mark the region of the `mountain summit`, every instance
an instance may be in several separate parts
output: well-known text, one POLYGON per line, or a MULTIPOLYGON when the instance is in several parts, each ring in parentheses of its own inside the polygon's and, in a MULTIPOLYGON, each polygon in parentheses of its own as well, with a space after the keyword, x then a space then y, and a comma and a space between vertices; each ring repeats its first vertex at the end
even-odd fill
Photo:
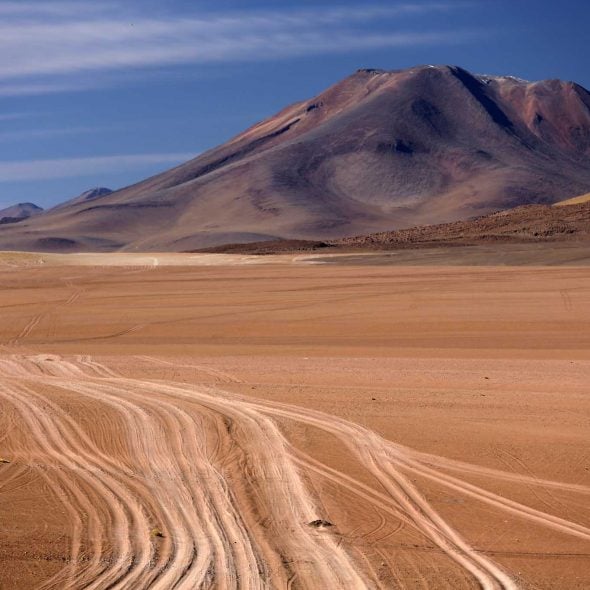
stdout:
POLYGON ((38 215, 43 212, 42 208, 33 203, 28 202, 24 202, 0 210, 0 224, 16 223, 33 216, 38 215))
POLYGON ((549 203, 590 191, 590 93, 578 84, 556 80, 529 82, 512 77, 476 76, 456 66, 422 66, 400 71, 360 70, 312 99, 292 105, 222 145, 174 169, 93 201, 78 201, 0 231, 0 248, 36 249, 45 244, 66 244, 73 249, 184 250, 230 242, 251 241, 273 237, 296 238, 330 238, 463 219, 524 204, 549 203))

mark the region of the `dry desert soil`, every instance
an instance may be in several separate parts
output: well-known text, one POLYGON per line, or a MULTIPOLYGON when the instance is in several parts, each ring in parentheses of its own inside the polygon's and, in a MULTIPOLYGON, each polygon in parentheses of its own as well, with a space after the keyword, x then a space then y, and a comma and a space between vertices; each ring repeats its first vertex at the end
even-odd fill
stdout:
POLYGON ((590 587, 590 275, 587 266, 452 266, 440 255, 410 266, 407 257, 374 264, 358 256, 344 264, 321 264, 313 255, 255 256, 224 255, 70 255, 0 254, 0 589, 152 588, 281 589, 433 588, 438 589, 586 589, 590 587))

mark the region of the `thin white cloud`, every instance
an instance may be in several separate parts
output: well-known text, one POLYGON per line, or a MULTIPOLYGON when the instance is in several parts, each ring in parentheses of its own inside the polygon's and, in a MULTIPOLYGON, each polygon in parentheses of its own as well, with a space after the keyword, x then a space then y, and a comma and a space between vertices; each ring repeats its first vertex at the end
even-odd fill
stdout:
POLYGON ((0 4, 0 16, 9 16, 22 18, 25 17, 52 16, 66 17, 76 14, 81 14, 104 12, 109 9, 114 8, 114 4, 109 2, 86 4, 80 2, 68 1, 15 1, 3 0, 0 4))
POLYGON ((40 82, 10 83, 7 84, 0 81, 0 97, 29 96, 81 91, 91 90, 100 87, 98 84, 88 84, 63 80, 53 82, 40 82))
POLYGON ((0 96, 47 93, 80 89, 74 82, 80 75, 99 72, 112 72, 179 64, 231 62, 285 58, 314 54, 322 54, 391 47, 403 47, 464 42, 473 38, 473 32, 462 30, 425 30, 421 23, 412 18, 430 13, 456 10, 466 4, 457 2, 413 2, 350 8, 255 12, 148 17, 129 14, 129 6, 110 4, 101 12, 67 13, 68 2, 49 2, 41 3, 54 16, 48 19, 36 14, 32 8, 36 3, 25 2, 21 14, 17 9, 20 3, 10 2, 2 5, 7 15, 0 23, 0 96))
POLYGON ((23 119, 32 116, 32 114, 28 113, 21 113, 18 112, 14 113, 6 113, 0 114, 0 121, 9 121, 23 119))
POLYGON ((13 141, 32 139, 38 139, 71 135, 78 135, 88 133, 95 133, 105 129, 98 127, 65 127, 63 128, 37 129, 36 128, 11 131, 0 132, 0 142, 13 141))
POLYGON ((185 153, 166 153, 162 154, 137 154, 115 155, 79 158, 69 158, 22 161, 0 161, 0 183, 10 182, 31 181, 79 177, 143 169, 157 165, 170 165, 179 164, 195 157, 195 154, 185 153))

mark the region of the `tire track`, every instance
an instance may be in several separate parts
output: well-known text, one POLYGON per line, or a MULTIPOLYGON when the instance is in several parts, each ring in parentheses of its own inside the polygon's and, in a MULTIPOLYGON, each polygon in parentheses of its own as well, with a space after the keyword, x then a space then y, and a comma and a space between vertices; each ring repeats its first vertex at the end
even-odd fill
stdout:
MULTIPOLYGON (((380 455, 387 454, 387 443, 369 431, 335 418, 311 411, 283 409, 289 407, 282 404, 276 404, 271 407, 263 403, 257 404, 242 400, 242 406, 253 407, 267 414, 289 418, 311 425, 318 426, 340 438, 344 444, 356 453, 361 461, 381 483, 406 513, 415 527, 425 534, 451 558, 473 575, 484 589, 502 588, 511 589, 516 587, 510 578, 492 562, 472 549, 425 501, 410 482, 398 471, 392 468, 388 457, 384 460, 380 455)), ((173 391, 177 394, 183 389, 157 383, 157 387, 163 392, 173 391)), ((142 382, 144 388, 150 386, 150 382, 142 382)), ((202 397, 202 394, 193 393, 193 397, 202 397)), ((222 393, 217 390, 218 397, 222 393)))
MULTIPOLYGON (((88 588, 246 588, 250 590, 272 587, 355 589, 382 587, 379 577, 362 555, 354 556, 335 535, 308 527, 307 523, 325 516, 301 478, 302 472, 321 477, 374 507, 381 519, 373 535, 384 529, 385 513, 419 535, 486 590, 515 590, 516 583, 482 551, 472 546, 427 501, 409 477, 417 475, 508 514, 589 542, 590 528, 503 497, 448 473, 470 474, 585 495, 590 493, 587 487, 494 470, 413 451, 346 420, 317 411, 233 394, 215 387, 126 378, 84 355, 67 360, 51 355, 13 356, 0 358, 0 395, 23 415, 38 446, 61 468, 46 472, 55 490, 72 499, 70 515, 73 530, 72 561, 59 576, 47 582, 45 588, 74 588, 83 581, 88 588), (43 393, 48 386, 108 408, 124 420, 132 467, 99 449, 81 426, 43 393), (317 428, 333 435, 380 484, 381 491, 334 469, 293 447, 279 430, 276 422, 286 420, 317 428), (89 563, 78 564, 83 537, 95 540, 89 563), (161 527, 162 539, 149 538, 153 527, 161 527), (112 559, 105 560, 104 546, 111 546, 112 559), (89 524, 79 517, 89 510, 89 524), (108 538, 106 545, 95 539, 108 538)), ((392 579, 400 579, 393 559, 384 560, 392 579)), ((419 565, 412 563, 418 579, 423 579, 419 565)))
POLYGON ((35 329, 39 325, 41 321, 61 308, 69 306, 75 303, 85 291, 84 289, 77 289, 71 281, 66 281, 66 286, 75 290, 72 293, 67 299, 60 302, 39 314, 34 315, 15 337, 9 340, 6 344, 12 347, 19 346, 21 341, 28 337, 35 329))
POLYGON ((218 381, 226 383, 243 383, 243 381, 230 374, 217 369, 215 369, 201 365, 195 365, 179 364, 149 356, 143 355, 136 355, 135 358, 153 364, 158 364, 166 366, 185 368, 190 368, 204 373, 215 378, 218 381))
MULTIPOLYGON (((151 395, 144 385, 118 378, 99 376, 110 373, 83 357, 74 363, 41 354, 23 361, 15 358, 1 364, 3 383, 19 380, 35 384, 47 384, 110 405, 124 416, 129 426, 129 437, 136 456, 134 479, 144 479, 147 487, 140 496, 142 500, 151 493, 165 516, 165 535, 171 538, 170 555, 154 570, 151 551, 142 551, 141 538, 149 539, 146 518, 140 531, 131 526, 133 506, 123 509, 128 492, 114 488, 123 474, 109 472, 108 458, 96 453, 96 465, 82 450, 76 455, 71 447, 89 443, 78 431, 75 437, 65 427, 75 428, 61 415, 63 422, 56 424, 56 416, 34 414, 36 421, 53 421, 63 440, 50 433, 50 423, 30 425, 48 453, 56 446, 56 460, 60 456, 69 469, 78 468, 80 477, 98 488, 101 503, 121 517, 117 525, 106 523, 105 528, 112 531, 112 539, 124 539, 114 546, 114 564, 87 587, 98 588, 148 587, 161 589, 206 587, 227 588, 265 588, 270 575, 265 564, 273 559, 272 555, 262 556, 257 543, 240 515, 239 504, 223 474, 207 460, 204 430, 198 418, 165 397, 151 395), (31 374, 30 365, 42 369, 31 374)), ((355 567, 346 553, 329 537, 312 531, 306 523, 318 516, 298 474, 286 451, 286 442, 272 421, 249 409, 236 408, 229 412, 230 403, 224 400, 224 410, 240 423, 240 429, 235 431, 253 492, 264 495, 259 501, 274 514, 273 521, 291 523, 295 528, 284 541, 286 554, 296 556, 298 587, 317 588, 318 579, 323 588, 364 588, 373 587, 355 567), (267 484, 258 488, 255 482, 263 480, 267 484), (248 453, 256 454, 256 461, 249 460, 248 453)), ((26 406, 22 408, 33 415, 34 405, 17 396, 18 390, 13 386, 11 396, 26 406)), ((98 569, 86 568, 86 578, 98 575, 98 569)), ((52 587, 66 587, 63 576, 52 587)))
POLYGON ((20 341, 28 336, 35 328, 38 325, 45 315, 46 314, 35 314, 29 321, 22 329, 13 339, 9 340, 7 344, 10 346, 14 346, 18 345, 20 341))
POLYGON ((0 395, 5 396, 14 404, 44 453, 53 459, 55 467, 47 472, 49 484, 53 484, 49 473, 56 472, 59 485, 68 498, 73 498, 78 507, 71 560, 75 567, 79 559, 81 514, 88 516, 87 535, 94 543, 91 560, 81 578, 70 576, 68 584, 59 587, 79 587, 84 582, 88 588, 108 587, 117 578, 126 577, 133 583, 139 567, 133 563, 149 561, 152 556, 152 547, 149 541, 149 524, 143 509, 116 477, 124 469, 95 447, 89 439, 65 413, 24 386, 4 383, 0 395), (114 532, 111 539, 116 557, 109 570, 102 572, 100 563, 102 538, 106 526, 114 532))

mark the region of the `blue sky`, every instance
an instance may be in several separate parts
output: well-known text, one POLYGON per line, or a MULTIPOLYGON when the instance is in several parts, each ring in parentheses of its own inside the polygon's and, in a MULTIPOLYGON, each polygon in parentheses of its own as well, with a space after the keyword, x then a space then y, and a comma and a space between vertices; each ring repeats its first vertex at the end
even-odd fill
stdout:
POLYGON ((421 64, 457 64, 477 73, 515 75, 526 79, 563 78, 590 87, 590 68, 587 56, 590 45, 590 0, 367 1, 188 1, 124 0, 118 1, 0 0, 0 208, 20 201, 32 201, 47 207, 97 185, 119 188, 166 169, 220 143, 290 103, 312 96, 361 67, 396 69, 421 64))

